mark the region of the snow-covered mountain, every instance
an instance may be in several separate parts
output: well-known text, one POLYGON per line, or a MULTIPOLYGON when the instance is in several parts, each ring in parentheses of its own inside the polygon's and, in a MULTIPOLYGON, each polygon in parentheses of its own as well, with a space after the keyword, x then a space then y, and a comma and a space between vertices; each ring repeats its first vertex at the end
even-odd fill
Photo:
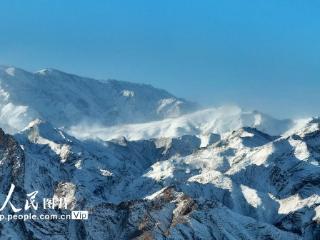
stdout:
POLYGON ((33 73, 17 68, 5 66, 0 66, 0 122, 5 129, 11 132, 23 129, 32 120, 39 118, 50 122, 57 127, 69 127, 81 123, 97 123, 107 126, 123 123, 129 123, 144 122, 162 119, 168 117, 175 117, 195 109, 195 104, 176 97, 164 90, 157 89, 148 85, 138 84, 113 80, 105 81, 101 81, 77 76, 52 69, 46 69, 33 73))
MULTIPOLYGON (((126 240, 131 239, 182 239, 277 239, 320 239, 320 121, 317 117, 301 121, 278 120, 257 111, 244 111, 237 107, 226 107, 206 109, 184 114, 194 109, 195 105, 175 97, 164 91, 147 86, 114 81, 102 82, 63 73, 56 70, 44 70, 37 73, 29 73, 20 69, 4 67, 0 70, 1 88, 1 104, 0 127, 13 131, 12 136, 0 130, 0 205, 4 202, 12 184, 17 186, 10 203, 22 208, 27 194, 38 190, 39 210, 29 209, 24 213, 43 214, 70 214, 70 210, 89 210, 89 220, 56 220, 0 221, 0 239, 28 240, 33 239, 75 240, 110 239, 126 240), (44 210, 40 200, 49 196, 66 198, 69 210, 44 210)), ((1 214, 8 214, 10 209, 2 210, 1 214)))
POLYGON ((242 128, 224 135, 221 139, 206 147, 200 149, 200 139, 194 136, 188 136, 172 139, 165 138, 149 140, 129 141, 122 139, 116 141, 78 140, 45 122, 37 120, 33 122, 22 132, 13 137, 0 132, 1 175, 6 177, 1 181, 2 194, 7 191, 12 181, 21 189, 15 200, 18 204, 23 192, 31 192, 36 188, 39 192, 39 197, 57 195, 66 197, 72 209, 88 209, 90 218, 85 221, 21 221, 18 225, 13 222, 4 223, 1 233, 5 240, 10 237, 16 239, 199 239, 318 239, 320 232, 319 218, 320 214, 320 167, 320 122, 315 120, 307 124, 298 131, 284 137, 272 137, 253 128, 242 128))

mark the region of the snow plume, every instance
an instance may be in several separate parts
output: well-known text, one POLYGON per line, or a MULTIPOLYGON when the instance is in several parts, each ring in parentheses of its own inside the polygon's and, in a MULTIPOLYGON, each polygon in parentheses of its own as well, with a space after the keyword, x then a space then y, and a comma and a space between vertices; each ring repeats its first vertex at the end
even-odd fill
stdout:
POLYGON ((208 144, 212 134, 223 134, 230 131, 236 130, 242 127, 253 127, 263 131, 271 135, 280 135, 292 127, 293 123, 291 120, 278 120, 264 114, 255 111, 251 112, 247 112, 236 106, 232 105, 215 108, 210 108, 183 115, 175 118, 167 118, 163 120, 136 124, 126 124, 107 127, 102 124, 92 124, 84 123, 75 125, 68 129, 69 134, 73 135, 81 139, 92 138, 99 138, 105 140, 109 140, 124 137, 129 140, 135 140, 156 138, 169 137, 179 137, 185 135, 195 135, 201 138, 203 147, 208 144))
POLYGON ((14 133, 19 131, 26 127, 30 121, 36 117, 37 116, 32 116, 28 114, 28 107, 26 106, 18 106, 11 103, 6 103, 0 102, 0 127, 9 133, 14 133))

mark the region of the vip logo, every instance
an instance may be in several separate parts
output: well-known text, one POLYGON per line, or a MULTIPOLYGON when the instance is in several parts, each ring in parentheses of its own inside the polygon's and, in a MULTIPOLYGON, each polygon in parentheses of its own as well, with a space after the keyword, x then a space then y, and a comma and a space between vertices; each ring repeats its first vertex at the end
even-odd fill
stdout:
POLYGON ((88 219, 88 211, 72 211, 71 214, 71 219, 78 220, 84 220, 88 219))

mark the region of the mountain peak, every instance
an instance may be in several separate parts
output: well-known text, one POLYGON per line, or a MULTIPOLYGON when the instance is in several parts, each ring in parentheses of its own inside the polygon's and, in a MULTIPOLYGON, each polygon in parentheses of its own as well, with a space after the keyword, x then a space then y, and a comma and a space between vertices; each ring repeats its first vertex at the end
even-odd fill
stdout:
POLYGON ((43 68, 45 69, 41 69, 35 72, 36 74, 45 75, 52 73, 54 70, 50 68, 43 68))
POLYGON ((127 123, 133 123, 144 122, 163 119, 169 117, 176 117, 184 113, 189 112, 195 109, 195 104, 179 98, 163 90, 147 85, 118 81, 101 81, 66 73, 55 69, 49 68, 43 69, 35 73, 31 73, 14 67, 2 66, 0 70, 0 106, 2 109, 0 115, 0 123, 5 126, 7 131, 13 132, 25 128, 32 119, 39 118, 49 122, 55 127, 70 127, 77 124, 82 124, 87 122, 99 124, 105 126, 127 123), (167 104, 162 108, 164 101, 167 104))
POLYGON ((32 121, 31 121, 26 128, 22 130, 19 134, 15 135, 20 137, 26 136, 30 141, 34 142, 38 142, 39 139, 45 139, 49 141, 52 141, 56 143, 63 143, 71 141, 74 138, 64 133, 62 130, 54 128, 54 126, 48 122, 40 119, 36 119, 32 121))
POLYGON ((68 73, 58 70, 54 68, 45 68, 41 69, 35 72, 36 75, 45 76, 65 76, 72 75, 76 76, 76 75, 68 73))
POLYGON ((38 118, 34 119, 36 120, 31 121, 23 131, 24 131, 31 128, 43 128, 50 129, 54 127, 49 123, 46 121, 42 120, 38 118))

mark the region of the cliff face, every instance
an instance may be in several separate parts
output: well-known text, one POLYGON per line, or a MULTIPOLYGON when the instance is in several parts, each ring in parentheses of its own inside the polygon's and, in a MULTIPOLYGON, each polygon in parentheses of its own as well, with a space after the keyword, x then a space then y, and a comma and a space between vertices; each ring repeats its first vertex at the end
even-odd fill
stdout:
POLYGON ((257 111, 246 112, 236 107, 226 107, 207 109, 181 115, 196 108, 194 104, 175 97, 167 92, 145 85, 114 81, 103 82, 68 74, 55 70, 43 70, 33 74, 16 68, 0 67, 0 126, 13 133, 9 136, 0 129, 0 205, 0 239, 52 239, 57 240, 72 239, 120 239, 218 239, 320 239, 319 217, 320 213, 320 119, 308 119, 298 122, 291 120, 278 120, 257 111), (88 220, 61 219, 78 210, 89 211, 88 220), (36 218, 27 220, 8 219, 14 215, 15 209, 16 215, 55 216, 53 220, 36 218), (50 203, 62 200, 61 206, 51 209, 50 203))
POLYGON ((39 209, 24 211, 39 214, 49 212, 42 209, 41 199, 52 196, 67 198, 69 210, 50 210, 49 214, 68 214, 72 210, 89 210, 89 220, 35 220, 6 222, 2 224, 1 235, 4 239, 14 236, 13 239, 199 239, 317 239, 319 235, 319 181, 320 138, 318 121, 313 121, 293 133, 279 137, 272 137, 253 128, 243 128, 226 134, 209 146, 200 148, 200 140, 193 136, 133 141, 122 139, 110 141, 88 140, 81 141, 42 121, 35 121, 26 129, 13 137, 0 131, 1 177, 1 195, 3 200, 13 182, 16 186, 13 203, 20 207, 25 202, 26 194, 38 190, 39 209))
POLYGON ((1 128, 0 131, 0 177, 1 179, 0 184, 0 188, 2 193, 10 190, 11 183, 21 187, 20 192, 23 188, 24 182, 24 173, 25 165, 24 167, 25 162, 25 158, 23 150, 21 149, 19 145, 16 141, 13 136, 4 133, 4 132, 1 128))

